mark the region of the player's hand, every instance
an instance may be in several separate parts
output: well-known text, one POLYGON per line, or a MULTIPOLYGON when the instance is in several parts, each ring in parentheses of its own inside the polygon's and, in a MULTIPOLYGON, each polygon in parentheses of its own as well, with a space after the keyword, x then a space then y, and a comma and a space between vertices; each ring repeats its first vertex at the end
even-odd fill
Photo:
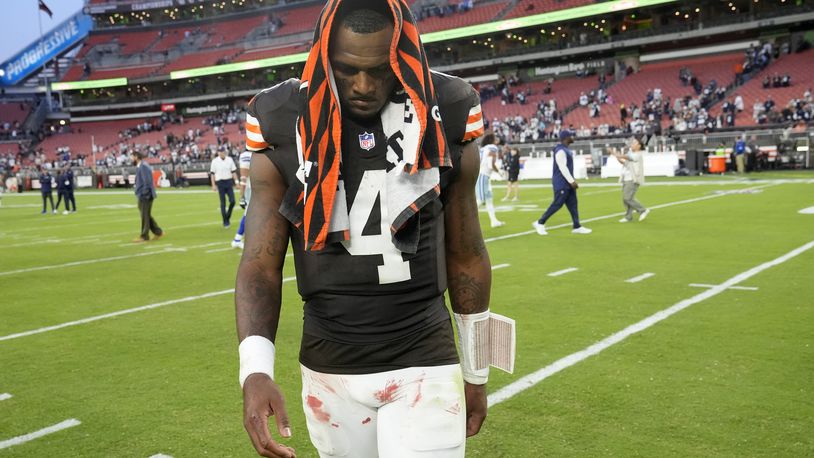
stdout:
POLYGON ((579 186, 577 182, 575 181, 571 183, 570 184, 571 188, 575 190, 579 188, 579 186))
POLYGON ((487 415, 487 404, 486 385, 476 385, 465 382, 464 387, 467 419, 466 424, 466 436, 469 437, 476 435, 480 430, 483 423, 487 415))
POLYGON ((213 185, 211 189, 212 189, 213 192, 217 192, 217 187, 213 185))
POLYGON ((239 201, 239 204, 242 209, 246 209, 247 205, 247 201, 246 201, 245 197, 241 197, 239 201))
POLYGON ((290 423, 285 407, 284 397, 278 385, 265 374, 252 374, 246 380, 243 387, 244 407, 244 426, 249 435, 253 445, 260 456, 272 458, 296 458, 295 451, 290 447, 280 444, 273 440, 269 431, 268 417, 275 416, 277 429, 280 435, 285 438, 291 437, 290 423))

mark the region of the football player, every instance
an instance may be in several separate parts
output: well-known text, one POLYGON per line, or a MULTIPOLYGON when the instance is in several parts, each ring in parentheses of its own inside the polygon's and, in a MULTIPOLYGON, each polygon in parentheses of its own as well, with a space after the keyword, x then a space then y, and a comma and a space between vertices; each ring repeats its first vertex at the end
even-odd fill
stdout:
MULTIPOLYGON (((240 188, 239 186, 240 195, 239 204, 244 211, 237 231, 231 244, 232 248, 237 248, 244 249, 243 239, 245 230, 245 223, 248 204, 251 198, 251 186, 249 177, 252 153, 251 151, 247 150, 240 154, 238 161, 238 165, 240 174, 240 188)), ((247 137, 251 138, 260 139, 258 134, 247 131, 247 137)))
POLYGON ((304 317, 299 359, 302 379, 302 401, 310 438, 321 456, 464 457, 465 438, 478 433, 486 416, 489 351, 488 332, 491 267, 480 228, 474 190, 479 168, 477 140, 484 131, 478 92, 461 79, 430 70, 406 0, 367 1, 329 0, 323 10, 301 80, 289 80, 258 94, 248 106, 247 149, 255 152, 250 170, 253 193, 246 224, 245 248, 238 271, 235 296, 245 427, 258 454, 269 457, 295 457, 295 452, 269 433, 268 417, 275 416, 276 430, 283 439, 292 435, 282 388, 274 380, 274 353, 282 300, 282 272, 289 240, 293 248, 298 290, 304 302, 304 317), (444 294, 448 290, 462 351, 459 359, 444 294))

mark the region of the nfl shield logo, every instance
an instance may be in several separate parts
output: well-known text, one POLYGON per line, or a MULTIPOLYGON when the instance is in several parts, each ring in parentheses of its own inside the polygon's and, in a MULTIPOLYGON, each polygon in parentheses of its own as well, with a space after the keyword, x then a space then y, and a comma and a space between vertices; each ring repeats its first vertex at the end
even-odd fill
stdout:
POLYGON ((375 147, 375 138, 373 134, 365 132, 365 133, 359 135, 359 143, 361 148, 367 151, 369 151, 375 147))

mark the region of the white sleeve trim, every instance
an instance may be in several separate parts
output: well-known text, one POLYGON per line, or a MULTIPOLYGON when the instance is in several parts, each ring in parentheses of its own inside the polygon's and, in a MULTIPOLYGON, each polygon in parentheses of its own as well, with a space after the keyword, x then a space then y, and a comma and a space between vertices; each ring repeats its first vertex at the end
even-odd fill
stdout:
POLYGON ((555 153, 555 160, 559 169, 561 173, 568 183, 574 183, 575 180, 569 171, 567 167, 567 161, 565 151, 560 150, 555 153))

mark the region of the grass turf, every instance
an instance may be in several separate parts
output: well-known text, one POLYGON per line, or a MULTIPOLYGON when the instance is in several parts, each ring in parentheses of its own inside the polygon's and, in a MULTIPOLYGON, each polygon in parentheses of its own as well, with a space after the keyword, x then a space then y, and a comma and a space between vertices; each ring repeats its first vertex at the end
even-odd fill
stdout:
MULTIPOLYGON (((76 417, 82 425, 0 450, 0 456, 150 456, 159 453, 175 456, 254 456, 254 451, 242 427, 232 296, 238 253, 228 248, 234 230, 220 227, 215 193, 161 191, 153 214, 169 236, 144 246, 129 243, 137 234, 138 214, 132 195, 93 191, 78 195, 79 212, 69 215, 39 215, 39 195, 4 196, 0 216, 0 390, 13 396, 0 402, 0 442, 76 417), (14 334, 137 307, 206 294, 219 294, 23 337, 3 339, 14 334)), ((467 456, 805 456, 814 454, 814 405, 811 394, 814 389, 814 281, 814 249, 743 282, 757 291, 728 290, 701 302, 561 372, 491 408, 483 432, 468 442, 467 456)), ((814 240, 814 216, 797 213, 814 205, 814 173, 797 172, 755 176, 786 181, 701 177, 655 180, 638 195, 647 207, 683 202, 654 210, 647 221, 619 225, 621 192, 610 180, 591 180, 580 191, 580 212, 594 234, 578 237, 563 226, 544 238, 532 233, 531 223, 546 207, 552 195, 546 182, 522 183, 521 202, 499 205, 499 217, 508 225, 492 230, 484 214, 481 220, 493 265, 511 264, 493 273, 492 310, 518 320, 517 366, 513 375, 492 371, 490 393, 699 292, 690 283, 717 284, 814 240), (570 267, 580 270, 553 279, 545 274, 570 267), (647 271, 657 275, 637 283, 624 281, 647 271)), ((299 401, 298 343, 302 312, 294 281, 284 285, 284 311, 278 336, 277 375, 287 397, 294 435, 290 443, 302 457, 317 456, 309 442, 299 401)), ((565 208, 548 225, 569 225, 565 208)), ((283 275, 295 275, 289 258, 283 275)), ((495 187, 498 201, 504 188, 495 187)))

